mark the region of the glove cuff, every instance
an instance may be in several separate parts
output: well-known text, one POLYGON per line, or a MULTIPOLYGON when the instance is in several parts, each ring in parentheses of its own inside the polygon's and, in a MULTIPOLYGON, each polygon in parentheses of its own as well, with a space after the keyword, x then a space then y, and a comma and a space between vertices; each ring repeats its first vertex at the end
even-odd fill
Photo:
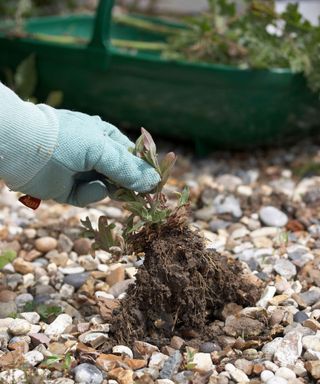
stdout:
POLYGON ((55 110, 45 104, 35 105, 29 102, 22 101, 16 94, 0 83, 0 176, 12 190, 17 190, 36 176, 36 174, 48 163, 57 144, 59 125, 55 110))

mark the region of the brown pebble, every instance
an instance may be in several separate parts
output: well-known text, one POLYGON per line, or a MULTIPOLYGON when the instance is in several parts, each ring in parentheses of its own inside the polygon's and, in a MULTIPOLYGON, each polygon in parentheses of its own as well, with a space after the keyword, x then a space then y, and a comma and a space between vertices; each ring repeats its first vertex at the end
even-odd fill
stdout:
POLYGON ((182 348, 185 343, 184 339, 183 339, 178 336, 173 336, 170 342, 170 347, 175 348, 173 349, 180 350, 182 348))
POLYGON ((129 384, 133 383, 133 371, 119 367, 120 368, 115 368, 109 371, 108 374, 108 378, 117 380, 119 384, 129 384))
POLYGON ((1 290, 0 293, 0 302, 6 303, 12 301, 14 301, 16 297, 16 293, 9 290, 1 290))
POLYGON ((18 258, 14 260, 12 264, 16 272, 19 273, 23 274, 32 273, 34 269, 34 267, 32 263, 28 262, 21 258, 18 258))
POLYGON ((24 259, 25 260, 30 262, 36 259, 42 255, 42 253, 35 249, 32 250, 24 255, 23 257, 24 259))
POLYGON ((25 341, 18 341, 20 342, 10 343, 8 346, 9 349, 12 350, 20 351, 22 353, 27 353, 29 350, 29 346, 27 342, 25 341))
POLYGON ((308 361, 305 363, 305 367, 307 370, 311 375, 314 379, 320 379, 320 361, 318 360, 314 360, 316 361, 308 361))
POLYGON ((314 319, 308 319, 303 322, 303 326, 308 328, 316 332, 319 330, 320 330, 320 323, 314 319))
POLYGON ((43 237, 36 239, 35 244, 35 248, 39 251, 43 253, 46 253, 53 250, 57 247, 57 241, 55 238, 48 236, 44 236, 46 237, 43 237))
POLYGON ((164 346, 161 348, 161 352, 166 355, 168 356, 172 356, 176 351, 177 350, 169 346, 164 346))
POLYGON ((38 346, 40 344, 49 345, 50 340, 48 336, 43 333, 33 333, 29 334, 29 335, 31 339, 31 342, 34 347, 38 346))
POLYGON ((85 238, 80 238, 75 240, 73 246, 73 250, 79 255, 86 255, 90 253, 91 249, 91 242, 89 239, 85 238))
POLYGON ((110 272, 107 276, 106 279, 107 284, 111 287, 115 284, 119 282, 124 281, 125 277, 125 270, 123 266, 119 266, 119 267, 111 271, 110 272))
POLYGON ((253 373, 257 375, 259 375, 263 370, 264 372, 265 368, 263 364, 261 364, 257 363, 259 364, 254 364, 253 367, 253 373))

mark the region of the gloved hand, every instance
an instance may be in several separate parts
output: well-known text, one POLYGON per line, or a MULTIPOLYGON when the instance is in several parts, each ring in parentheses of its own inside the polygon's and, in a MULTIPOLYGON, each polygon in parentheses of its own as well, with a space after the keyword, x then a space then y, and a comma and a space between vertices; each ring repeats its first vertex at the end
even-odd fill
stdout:
POLYGON ((106 197, 111 187, 102 182, 105 177, 126 188, 140 192, 146 192, 152 190, 160 180, 158 173, 148 164, 127 150, 135 145, 115 127, 103 121, 98 116, 92 117, 81 113, 55 109, 43 104, 37 105, 23 101, 9 89, 0 83, 0 176, 12 190, 19 191, 43 200, 52 199, 58 202, 81 206, 98 201, 106 197))

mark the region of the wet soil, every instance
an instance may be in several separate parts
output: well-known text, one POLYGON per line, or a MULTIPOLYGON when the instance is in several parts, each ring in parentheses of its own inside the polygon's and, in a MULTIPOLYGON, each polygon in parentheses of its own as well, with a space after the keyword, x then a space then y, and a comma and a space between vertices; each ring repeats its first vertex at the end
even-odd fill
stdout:
POLYGON ((127 295, 121 302, 119 307, 113 311, 111 319, 111 328, 113 336, 118 343, 131 343, 135 340, 156 340, 160 343, 175 335, 180 335, 184 337, 198 337, 205 341, 208 337, 207 332, 208 326, 211 322, 219 317, 219 312, 226 303, 232 302, 245 306, 254 305, 261 293, 260 289, 244 277, 240 263, 233 260, 225 258, 214 252, 206 250, 203 238, 197 232, 191 231, 186 223, 179 223, 174 219, 159 229, 155 230, 145 230, 131 238, 130 244, 135 252, 145 252, 145 258, 143 266, 139 268, 136 277, 136 283, 128 288, 127 295))

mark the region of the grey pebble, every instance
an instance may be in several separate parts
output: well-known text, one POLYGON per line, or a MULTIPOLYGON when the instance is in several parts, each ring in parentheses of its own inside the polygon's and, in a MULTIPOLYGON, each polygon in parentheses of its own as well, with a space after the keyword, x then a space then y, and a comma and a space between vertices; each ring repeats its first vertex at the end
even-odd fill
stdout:
POLYGON ((85 283, 89 276, 89 273, 87 272, 82 272, 84 273, 79 273, 67 275, 64 278, 64 283, 68 284, 72 286, 76 289, 80 288, 84 283, 85 283))
POLYGON ((202 344, 201 343, 199 350, 201 352, 206 353, 210 353, 216 351, 221 351, 221 347, 216 343, 210 342, 206 342, 202 344))
POLYGON ((8 302, 4 303, 5 302, 0 302, 0 319, 6 318, 7 317, 17 312, 17 307, 15 303, 16 302, 10 301, 12 302, 8 302))
POLYGON ((98 368, 91 364, 85 363, 78 365, 74 370, 74 375, 75 381, 76 383, 87 384, 101 384, 103 380, 103 376, 101 372, 98 368))
POLYGON ((308 306, 311 305, 315 304, 316 302, 320 300, 320 288, 319 288, 315 287, 317 288, 311 289, 309 291, 299 294, 308 306))
POLYGON ((73 247, 73 243, 71 239, 67 236, 65 234, 61 233, 59 236, 58 240, 58 244, 57 247, 60 252, 67 252, 67 253, 71 252, 71 251, 73 247))
POLYGON ((28 293, 23 293, 25 294, 21 294, 16 297, 15 302, 17 306, 18 310, 23 310, 23 309, 27 303, 32 302, 34 298, 33 297, 32 295, 28 293))
POLYGON ((159 374, 160 379, 171 379, 173 375, 177 372, 181 364, 182 360, 182 356, 180 352, 176 351, 175 353, 166 360, 162 369, 160 372, 160 376, 159 374))
POLYGON ((289 280, 296 275, 297 272, 296 267, 293 263, 286 259, 282 259, 282 258, 277 260, 274 266, 274 270, 279 274, 289 280))
POLYGON ((286 225, 288 221, 288 218, 286 214, 281 211, 277 208, 270 206, 265 206, 267 207, 262 207, 259 212, 259 215, 260 219, 265 225, 273 227, 282 227, 286 225))
POLYGON ((306 313, 302 311, 299 311, 295 313, 293 317, 293 320, 298 323, 302 323, 309 318, 307 314, 306 313))

